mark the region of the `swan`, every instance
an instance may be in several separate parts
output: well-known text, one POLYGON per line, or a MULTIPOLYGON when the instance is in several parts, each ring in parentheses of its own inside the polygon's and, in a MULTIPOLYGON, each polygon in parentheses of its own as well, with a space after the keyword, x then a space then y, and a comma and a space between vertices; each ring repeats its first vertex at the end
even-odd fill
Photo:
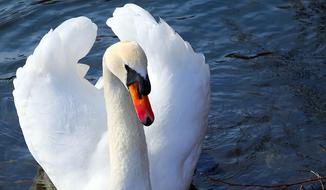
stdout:
POLYGON ((94 86, 84 78, 90 66, 78 62, 90 51, 96 39, 97 27, 91 20, 85 17, 72 18, 64 22, 55 29, 48 32, 41 40, 32 54, 28 57, 24 66, 17 69, 13 95, 21 128, 28 148, 35 159, 42 167, 58 190, 80 190, 129 189, 180 190, 189 188, 194 170, 200 154, 202 141, 206 131, 210 97, 209 68, 203 55, 194 51, 189 43, 185 41, 162 19, 158 22, 145 10, 134 4, 128 4, 115 10, 112 17, 107 20, 107 24, 121 40, 107 49, 102 57, 103 75, 94 86))

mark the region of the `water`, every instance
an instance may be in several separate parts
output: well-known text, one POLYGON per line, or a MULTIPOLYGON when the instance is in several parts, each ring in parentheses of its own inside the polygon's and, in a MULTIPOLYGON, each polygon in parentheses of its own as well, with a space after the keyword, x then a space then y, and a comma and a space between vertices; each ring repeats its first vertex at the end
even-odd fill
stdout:
MULTIPOLYGON (((283 183, 313 176, 310 170, 326 176, 326 30, 326 2, 322 0, 292 0, 246 1, 238 0, 226 1, 194 0, 185 2, 160 0, 151 2, 143 1, 134 2, 152 13, 156 18, 160 17, 167 21, 184 39, 190 42, 195 50, 204 53, 211 70, 212 103, 209 118, 209 127, 193 183, 199 189, 245 189, 216 184, 206 179, 205 175, 241 183, 263 183, 268 184, 283 183), (269 52, 269 54, 250 59, 243 59, 229 54, 239 54, 243 57, 256 55, 263 52, 269 52)), ((81 1, 37 0, 33 1, 0 1, 0 79, 13 77, 16 69, 24 64, 27 56, 31 54, 40 39, 51 27, 53 28, 68 18, 83 15, 90 17, 99 27, 97 40, 91 52, 82 62, 92 66, 86 78, 93 81, 101 75, 101 57, 106 47, 118 40, 105 25, 105 21, 112 13, 115 7, 121 6, 127 2, 107 1, 81 1)), ((13 89, 12 80, 0 80, 0 190, 24 190, 30 188, 38 167, 28 151, 20 129, 11 93, 13 89)))

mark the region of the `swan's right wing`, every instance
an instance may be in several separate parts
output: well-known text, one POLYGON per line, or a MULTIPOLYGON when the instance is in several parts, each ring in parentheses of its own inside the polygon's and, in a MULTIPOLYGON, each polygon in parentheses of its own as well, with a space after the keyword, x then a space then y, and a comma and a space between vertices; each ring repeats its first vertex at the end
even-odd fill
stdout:
POLYGON ((25 140, 32 155, 44 169, 57 188, 61 190, 103 189, 107 188, 108 154, 106 139, 106 116, 103 91, 96 88, 84 78, 88 69, 88 65, 77 64, 90 50, 96 38, 97 26, 85 17, 78 17, 66 21, 54 30, 49 31, 42 39, 32 54, 28 58, 25 65, 17 70, 17 77, 14 81, 14 99, 21 127, 25 140))
POLYGON ((189 43, 183 40, 167 23, 162 20, 158 22, 146 11, 138 6, 133 4, 128 4, 123 7, 118 8, 113 12, 113 17, 108 19, 107 23, 120 40, 132 40, 138 42, 145 52, 148 60, 148 73, 152 86, 152 90, 149 96, 155 116, 155 120, 151 127, 145 127, 146 139, 148 146, 152 187, 156 190, 175 189, 187 189, 190 184, 195 166, 197 162, 200 152, 200 148, 207 126, 207 118, 209 107, 209 100, 210 92, 209 81, 210 75, 208 66, 203 55, 195 52, 189 43))

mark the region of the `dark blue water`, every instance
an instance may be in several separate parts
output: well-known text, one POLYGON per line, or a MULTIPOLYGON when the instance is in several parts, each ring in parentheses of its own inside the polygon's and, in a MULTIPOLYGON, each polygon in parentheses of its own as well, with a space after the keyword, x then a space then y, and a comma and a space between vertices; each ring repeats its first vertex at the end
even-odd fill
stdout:
MULTIPOLYGON (((258 183, 273 184, 293 181, 314 176, 310 170, 326 176, 326 22, 326 2, 322 0, 263 0, 246 1, 240 0, 225 1, 219 0, 161 1, 139 1, 135 2, 153 14, 156 18, 160 17, 167 21, 184 39, 190 42, 195 50, 204 53, 211 70, 211 79, 212 99, 209 117, 209 129, 203 147, 203 151, 198 164, 193 184, 199 189, 245 189, 226 186, 209 181, 205 175, 240 183, 258 183)), ((11 78, 15 73, 16 69, 24 64, 27 56, 30 55, 43 35, 52 27, 53 28, 68 18, 84 15, 92 19, 99 27, 97 40, 91 52, 82 62, 92 65, 87 77, 92 82, 101 75, 101 60, 104 49, 118 40, 105 24, 106 19, 111 16, 114 8, 127 3, 118 1, 71 1, 48 0, 23 1, 0 1, 0 78, 9 80, 0 80, 0 190, 26 190, 31 186, 38 167, 27 149, 20 129, 12 95, 13 86, 11 78)), ((313 185, 318 188, 318 182, 313 185)), ((307 184, 305 188, 312 188, 307 184)))

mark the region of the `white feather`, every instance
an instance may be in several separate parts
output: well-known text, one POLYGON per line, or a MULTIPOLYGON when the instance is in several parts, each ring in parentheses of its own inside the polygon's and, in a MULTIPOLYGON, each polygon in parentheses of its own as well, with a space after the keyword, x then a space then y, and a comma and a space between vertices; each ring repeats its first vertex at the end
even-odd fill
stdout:
POLYGON ((130 40, 138 42, 144 50, 148 60, 148 73, 152 86, 152 90, 149 96, 153 109, 156 120, 153 125, 145 129, 147 143, 149 152, 151 180, 153 189, 186 189, 190 184, 195 166, 197 162, 200 152, 200 146, 206 131, 210 92, 209 89, 209 69, 202 54, 195 53, 190 45, 186 42, 165 22, 161 19, 159 23, 146 11, 134 4, 128 4, 123 7, 115 10, 112 18, 108 19, 107 23, 118 37, 121 40, 130 40))
MULTIPOLYGON (((104 173, 101 177, 105 178, 106 170, 108 166, 108 162, 100 160, 105 160, 108 153, 108 149, 102 149, 99 145, 106 130, 106 115, 104 103, 103 93, 97 89, 86 80, 80 76, 87 72, 84 68, 82 74, 77 66, 77 61, 88 53, 95 40, 97 28, 95 24, 85 17, 80 17, 66 21, 53 31, 52 30, 44 36, 32 55, 28 58, 24 67, 18 69, 17 73, 17 77, 14 81, 15 89, 13 93, 21 127, 27 144, 33 156, 45 170, 59 190, 85 189, 85 185, 91 182, 95 176, 93 172, 93 168, 102 168, 96 172, 97 174, 104 173), (78 46, 71 45, 74 43, 69 43, 69 39, 74 39, 80 42, 78 46), (97 157, 96 161, 91 159, 97 157)), ((103 179, 102 188, 106 187, 103 179)))
MULTIPOLYGON (((105 103, 102 89, 103 85, 101 78, 96 85, 97 89, 83 78, 88 69, 77 65, 78 61, 88 53, 95 40, 97 26, 85 17, 78 17, 65 22, 56 29, 45 35, 33 53, 26 62, 25 66, 17 70, 17 77, 14 81, 15 89, 13 93, 21 127, 27 144, 33 156, 44 169, 59 190, 90 189, 103 190, 108 187, 109 169, 105 103)), ((200 153, 200 148, 207 126, 207 116, 209 108, 209 69, 202 54, 195 53, 189 44, 182 39, 169 25, 162 20, 158 24, 148 12, 133 4, 129 4, 115 10, 113 16, 106 22, 121 40, 132 40, 138 42, 145 52, 148 60, 148 72, 152 87, 150 98, 156 120, 152 126, 145 128, 146 138, 149 154, 152 189, 187 189, 190 184, 194 168, 200 153)))
POLYGON ((77 63, 77 68, 79 76, 82 78, 84 78, 88 71, 90 67, 89 65, 79 63, 78 65, 77 63))

